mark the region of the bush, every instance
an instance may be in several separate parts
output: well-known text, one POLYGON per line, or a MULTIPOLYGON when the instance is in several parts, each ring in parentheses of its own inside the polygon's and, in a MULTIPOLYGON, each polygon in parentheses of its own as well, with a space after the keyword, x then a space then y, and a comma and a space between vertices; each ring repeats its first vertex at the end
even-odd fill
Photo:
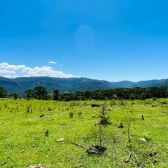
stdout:
POLYGON ((107 115, 102 115, 100 118, 99 124, 104 125, 111 124, 110 119, 111 118, 107 115))
POLYGON ((69 116, 70 118, 73 117, 74 113, 73 112, 69 112, 69 116))
POLYGON ((155 101, 158 99, 154 97, 152 98, 154 102, 155 101))
MULTIPOLYGON (((27 106, 27 113, 29 113, 32 106, 33 105, 29 104, 27 106)), ((32 111, 31 110, 31 112, 32 112, 32 111)))
POLYGON ((124 126, 123 127, 123 123, 124 122, 120 121, 118 128, 123 128, 124 126))
POLYGON ((126 99, 122 98, 121 99, 119 103, 121 105, 125 105, 124 100, 126 99))
POLYGON ((104 125, 111 124, 110 119, 110 118, 105 111, 106 109, 106 104, 104 103, 100 111, 100 117, 99 115, 100 119, 98 123, 99 124, 104 125))
POLYGON ((48 106, 48 111, 51 111, 52 109, 52 108, 48 106))
POLYGON ((79 113, 78 111, 78 116, 81 116, 82 114, 81 110, 79 113))

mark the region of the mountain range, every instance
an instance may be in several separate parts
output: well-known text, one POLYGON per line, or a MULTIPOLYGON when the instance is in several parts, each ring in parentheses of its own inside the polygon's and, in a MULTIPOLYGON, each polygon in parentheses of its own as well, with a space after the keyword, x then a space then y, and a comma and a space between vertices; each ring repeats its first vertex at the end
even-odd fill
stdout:
POLYGON ((21 77, 13 79, 6 78, 4 77, 0 77, 0 86, 5 88, 8 92, 10 94, 15 93, 15 92, 21 95, 24 95, 25 90, 28 89, 34 89, 35 86, 43 86, 47 89, 48 93, 52 93, 53 90, 58 89, 59 89, 60 93, 66 92, 83 91, 89 90, 90 91, 107 89, 124 88, 142 87, 163 86, 168 86, 168 79, 154 80, 143 81, 135 82, 127 81, 113 82, 109 82, 104 80, 100 80, 85 78, 64 78, 44 77, 21 77))

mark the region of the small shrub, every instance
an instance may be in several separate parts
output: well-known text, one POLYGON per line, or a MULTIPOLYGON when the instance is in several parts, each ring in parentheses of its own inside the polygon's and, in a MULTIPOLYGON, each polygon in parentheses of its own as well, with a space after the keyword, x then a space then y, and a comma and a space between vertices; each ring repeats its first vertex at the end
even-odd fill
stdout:
POLYGON ((75 101, 71 101, 73 102, 70 102, 70 108, 74 107, 75 105, 75 101))
POLYGON ((136 104, 132 101, 131 104, 132 105, 136 104))
POLYGON ((123 128, 124 126, 123 127, 123 123, 124 122, 120 121, 118 128, 123 128))
POLYGON ((113 99, 112 102, 113 105, 117 105, 116 101, 113 99))
POLYGON ((152 98, 154 102, 155 101, 158 99, 154 97, 152 98))
POLYGON ((119 103, 121 105, 125 105, 124 100, 126 99, 122 98, 121 99, 119 103))
POLYGON ((126 147, 130 149, 132 148, 133 144, 129 142, 127 144, 126 142, 126 147))
POLYGON ((82 114, 81 110, 79 113, 78 111, 78 116, 81 116, 82 114))
POLYGON ((105 109, 106 111, 106 105, 105 102, 102 106, 102 107, 100 111, 100 117, 99 115, 100 120, 99 120, 98 124, 104 125, 111 124, 110 119, 110 117, 106 114, 105 109))
POLYGON ((52 109, 52 108, 48 106, 48 111, 51 111, 52 109))
POLYGON ((99 124, 104 125, 111 124, 110 119, 111 118, 107 115, 102 115, 100 118, 99 124))
POLYGON ((73 117, 74 113, 73 112, 69 112, 69 116, 70 118, 73 117))
POLYGON ((84 102, 84 106, 87 106, 88 105, 87 102, 84 102))
POLYGON ((93 103, 91 106, 94 107, 100 107, 100 105, 98 104, 93 103))
POLYGON ((114 143, 117 143, 118 140, 116 136, 112 136, 112 139, 114 143))
POLYGON ((164 104, 168 104, 167 103, 166 101, 164 101, 160 103, 164 104))
POLYGON ((31 104, 30 104, 28 105, 27 106, 27 111, 25 112, 29 113, 31 108, 31 104))
POLYGON ((5 108, 7 108, 7 104, 5 102, 4 107, 5 108))
POLYGON ((150 106, 151 102, 150 100, 146 100, 145 102, 145 106, 147 104, 149 104, 150 106))

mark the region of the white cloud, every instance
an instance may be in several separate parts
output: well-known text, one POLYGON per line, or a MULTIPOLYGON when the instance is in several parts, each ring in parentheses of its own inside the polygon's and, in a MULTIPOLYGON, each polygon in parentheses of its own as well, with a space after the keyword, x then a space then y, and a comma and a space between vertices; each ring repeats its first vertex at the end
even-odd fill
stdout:
POLYGON ((10 78, 16 78, 20 76, 18 75, 3 75, 3 77, 10 78))
POLYGON ((57 64, 57 63, 53 61, 49 61, 50 64, 57 64))
POLYGON ((0 69, 0 74, 12 74, 17 73, 15 71, 11 71, 4 69, 0 69))
POLYGON ((10 75, 3 75, 3 77, 8 78, 12 78, 12 76, 10 75))
POLYGON ((14 65, 9 65, 8 63, 4 62, 5 63, 0 63, 0 69, 5 69, 15 71, 25 68, 25 65, 16 65, 18 66, 14 65))
POLYGON ((56 77, 65 78, 76 77, 71 74, 66 74, 61 71, 57 71, 55 70, 51 67, 50 66, 36 67, 33 68, 27 67, 24 65, 8 65, 10 64, 3 62, 5 63, 0 63, 0 73, 3 74, 2 76, 10 78, 23 77, 38 76, 36 77, 43 76, 56 77), (15 74, 16 75, 11 75, 11 74, 15 74), (22 75, 19 75, 20 74, 22 75))

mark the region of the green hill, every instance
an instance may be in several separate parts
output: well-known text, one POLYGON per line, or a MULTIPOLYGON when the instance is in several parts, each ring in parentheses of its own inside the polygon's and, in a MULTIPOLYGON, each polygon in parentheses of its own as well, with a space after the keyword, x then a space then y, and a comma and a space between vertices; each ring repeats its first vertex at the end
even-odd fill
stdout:
POLYGON ((32 89, 36 86, 43 86, 47 89, 48 93, 51 93, 53 90, 58 89, 60 90, 60 93, 62 93, 66 91, 70 92, 79 91, 84 91, 88 90, 91 91, 95 90, 112 89, 117 88, 117 86, 106 81, 95 80, 86 78, 63 78, 43 77, 22 77, 14 79, 10 79, 2 77, 0 77, 0 86, 4 87, 8 92, 9 94, 17 92, 18 94, 23 95, 26 89, 32 89))

